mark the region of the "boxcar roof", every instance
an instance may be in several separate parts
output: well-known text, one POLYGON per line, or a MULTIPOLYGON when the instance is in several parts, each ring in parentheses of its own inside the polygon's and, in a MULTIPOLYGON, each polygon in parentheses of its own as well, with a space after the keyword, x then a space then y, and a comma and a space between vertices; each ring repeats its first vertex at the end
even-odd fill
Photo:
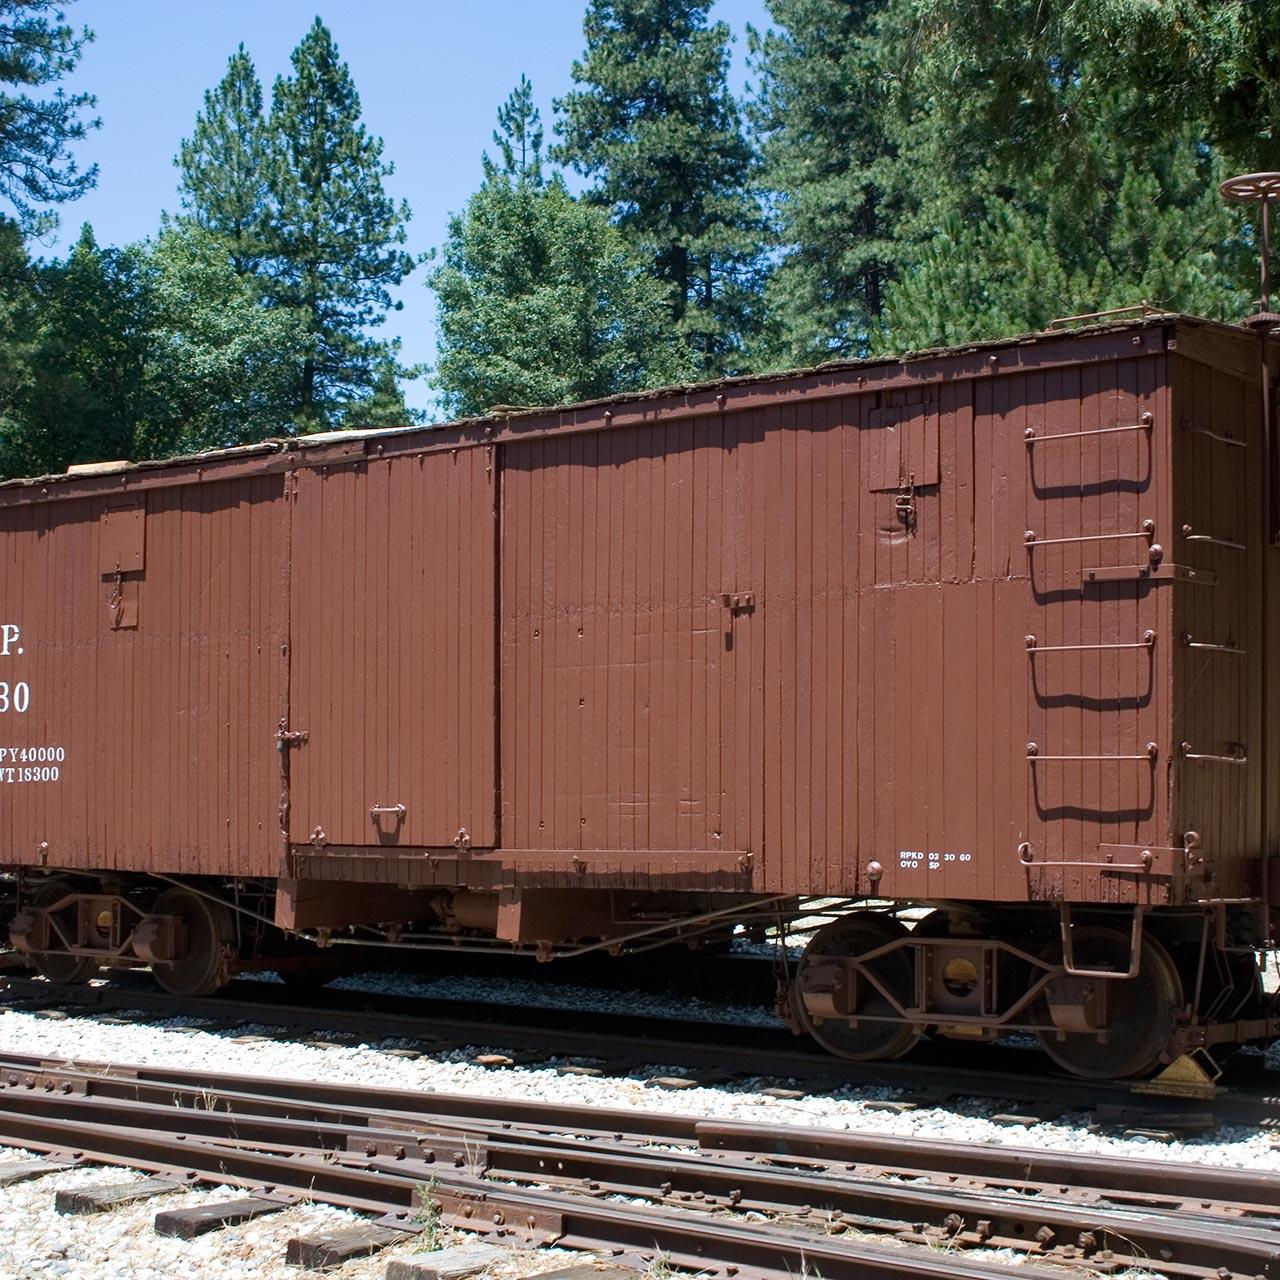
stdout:
POLYGON ((487 415, 437 424, 335 431, 275 439, 188 455, 0 482, 0 507, 105 493, 233 478, 306 466, 334 465, 365 458, 482 445, 546 434, 591 431, 759 408, 783 398, 820 399, 835 395, 919 386, 952 378, 1050 368, 1134 355, 1131 345, 1144 346, 1150 354, 1170 347, 1171 326, 1200 333, 1208 341, 1194 354, 1210 363, 1221 362, 1241 376, 1250 376, 1249 350, 1256 349, 1256 338, 1242 327, 1171 312, 1158 312, 1131 319, 913 352, 900 356, 834 361, 811 367, 633 392, 561 406, 495 406, 487 415))

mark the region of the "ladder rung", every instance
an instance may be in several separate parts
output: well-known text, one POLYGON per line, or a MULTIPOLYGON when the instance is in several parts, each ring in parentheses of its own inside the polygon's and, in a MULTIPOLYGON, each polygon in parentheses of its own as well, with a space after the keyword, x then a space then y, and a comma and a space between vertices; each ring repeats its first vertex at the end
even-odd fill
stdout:
POLYGON ((1027 651, 1032 654, 1050 652, 1151 649, 1154 645, 1157 636, 1154 631, 1149 630, 1144 633, 1143 639, 1136 642, 1097 644, 1040 645, 1034 635, 1027 635, 1025 638, 1027 651))
POLYGON ((1153 539, 1155 532, 1155 522, 1149 519, 1143 521, 1142 527, 1139 531, 1118 533, 1082 535, 1052 538, 1041 538, 1032 530, 1025 530, 1024 539, 1029 551, 1039 546, 1136 539, 1153 539))
POLYGON ((1029 763, 1046 762, 1144 761, 1154 763, 1158 756, 1158 745, 1153 742, 1147 743, 1145 754, 1117 754, 1049 755, 1041 754, 1037 743, 1030 741, 1027 745, 1027 756, 1029 763))
POLYGON ((1137 431, 1150 431, 1153 426, 1153 415, 1149 412, 1145 412, 1137 423, 1071 432, 1059 433, 1043 436, 1037 436, 1035 427, 1027 427, 1024 432, 1025 442, 1029 448, 1039 443, 1048 443, 1054 441, 1137 431))

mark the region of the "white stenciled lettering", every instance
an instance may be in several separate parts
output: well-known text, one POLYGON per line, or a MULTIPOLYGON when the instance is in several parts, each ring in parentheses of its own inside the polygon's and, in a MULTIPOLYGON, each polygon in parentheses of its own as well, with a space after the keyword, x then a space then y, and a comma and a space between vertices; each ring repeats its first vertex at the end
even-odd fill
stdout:
POLYGON ((961 863, 971 863, 973 855, 968 852, 961 852, 930 850, 900 850, 898 854, 899 867, 903 870, 917 870, 922 867, 931 871, 940 870, 944 864, 961 863))
POLYGON ((18 714, 26 714, 30 704, 30 690, 27 682, 18 682, 11 686, 6 682, 0 681, 0 715, 12 712, 18 714))
POLYGON ((20 644, 20 629, 18 625, 9 623, 0 624, 0 657, 6 657, 15 654, 20 655, 24 652, 20 644))
POLYGON ((60 746, 17 747, 12 746, 0 746, 0 785, 32 783, 58 783, 61 779, 60 764, 66 760, 66 749, 60 746), (17 762, 6 766, 5 761, 17 762))

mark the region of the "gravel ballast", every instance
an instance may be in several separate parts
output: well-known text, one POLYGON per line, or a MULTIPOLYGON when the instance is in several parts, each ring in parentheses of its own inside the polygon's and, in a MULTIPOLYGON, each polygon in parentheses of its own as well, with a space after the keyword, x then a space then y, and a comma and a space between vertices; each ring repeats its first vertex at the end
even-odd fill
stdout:
MULTIPOLYGON (((557 1074, 558 1061, 494 1070, 470 1061, 485 1045, 406 1059, 393 1051, 414 1048, 413 1042, 389 1039, 368 1044, 312 1044, 282 1037, 276 1028, 244 1026, 228 1031, 205 1031, 186 1019, 124 1025, 74 1015, 56 1020, 10 1009, 0 1016, 0 1045, 21 1053, 277 1077, 292 1077, 431 1092, 488 1095, 607 1108, 664 1111, 724 1119, 1016 1145, 1027 1143, 1028 1134, 993 1121, 992 1115, 1013 1108, 984 1100, 901 1112, 869 1110, 865 1103, 903 1098, 897 1089, 849 1086, 830 1093, 780 1099, 762 1091, 777 1081, 743 1080, 671 1091, 645 1083, 653 1077, 682 1075, 680 1069, 655 1062, 652 1071, 621 1077, 557 1074)), ((1034 1144, 1062 1150, 1162 1157, 1231 1167, 1275 1169, 1278 1153, 1264 1133, 1226 1127, 1204 1137, 1167 1143, 1088 1132, 1083 1115, 1078 1122, 1061 1121, 1037 1125, 1034 1144)))
MULTIPOLYGON (((558 1074, 556 1061, 493 1070, 471 1060, 488 1045, 405 1057, 420 1044, 391 1038, 362 1044, 308 1043, 308 1037, 250 1025, 212 1031, 197 1018, 119 1022, 73 1012, 59 1018, 10 1009, 0 1013, 0 1051, 198 1071, 294 1078, 413 1090, 692 1115, 708 1118, 944 1139, 1274 1171, 1280 1164, 1274 1137, 1230 1126, 1197 1138, 1166 1142, 1089 1132, 1085 1115, 1037 1125, 1032 1132, 997 1122, 994 1115, 1017 1106, 976 1099, 903 1111, 879 1110, 867 1104, 911 1099, 899 1089, 860 1087, 782 1098, 764 1092, 778 1080, 740 1080, 673 1091, 653 1085, 654 1078, 683 1073, 661 1063, 623 1077, 558 1074)), ((267 1280, 303 1274, 284 1263, 285 1243, 293 1235, 352 1223, 355 1216, 320 1205, 302 1205, 187 1242, 155 1235, 152 1224, 156 1211, 245 1193, 224 1188, 185 1191, 88 1218, 63 1217, 52 1210, 55 1191, 80 1185, 116 1183, 139 1175, 85 1166, 0 1190, 0 1277, 27 1280, 63 1277, 75 1280, 168 1280, 175 1276, 267 1280)), ((706 1001, 692 1009, 688 998, 644 996, 529 980, 431 979, 401 975, 354 975, 341 985, 386 994, 526 1003, 580 1013, 585 1009, 704 1018, 706 1001)), ((509 1280, 554 1268, 575 1255, 544 1251, 519 1254, 485 1273, 492 1280, 509 1280)), ((423 1245, 412 1241, 375 1257, 353 1261, 326 1275, 357 1280, 382 1279, 389 1258, 409 1256, 423 1245)), ((766 1025, 772 1014, 759 1006, 729 1006, 721 1010, 724 1020, 766 1025)), ((30 1158, 30 1153, 0 1148, 0 1162, 30 1158)), ((459 1233, 441 1232, 441 1244, 469 1239, 459 1233)))

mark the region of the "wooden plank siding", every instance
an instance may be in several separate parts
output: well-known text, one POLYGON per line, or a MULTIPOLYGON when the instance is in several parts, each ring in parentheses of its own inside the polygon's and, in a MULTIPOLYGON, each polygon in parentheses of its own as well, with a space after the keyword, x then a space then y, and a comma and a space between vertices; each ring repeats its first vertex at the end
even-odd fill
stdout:
POLYGON ((1255 893, 1260 851, 1275 842, 1280 789, 1263 747, 1263 608, 1280 628, 1276 555, 1264 531, 1257 342, 1243 331, 1162 316, 1087 334, 1050 335, 911 360, 848 365, 423 431, 371 433, 83 479, 0 487, 0 624, 20 624, 31 649, 0 661, 0 680, 30 684, 30 713, 0 718, 0 746, 61 745, 68 754, 57 785, 0 786, 0 858, 7 863, 271 876, 281 867, 279 721, 308 738, 290 750, 289 841, 314 875, 475 886, 693 888, 926 899, 1166 902, 1255 893), (121 604, 101 562, 128 563, 144 526, 143 569, 123 571, 121 604), (1247 764, 1189 761, 1190 754, 1246 754, 1247 764), (1187 832, 1198 833, 1199 870, 1181 854, 1187 832), (1159 875, 1125 871, 1150 849, 1159 875), (1239 655, 1191 647, 1183 637, 1241 648, 1239 655))

